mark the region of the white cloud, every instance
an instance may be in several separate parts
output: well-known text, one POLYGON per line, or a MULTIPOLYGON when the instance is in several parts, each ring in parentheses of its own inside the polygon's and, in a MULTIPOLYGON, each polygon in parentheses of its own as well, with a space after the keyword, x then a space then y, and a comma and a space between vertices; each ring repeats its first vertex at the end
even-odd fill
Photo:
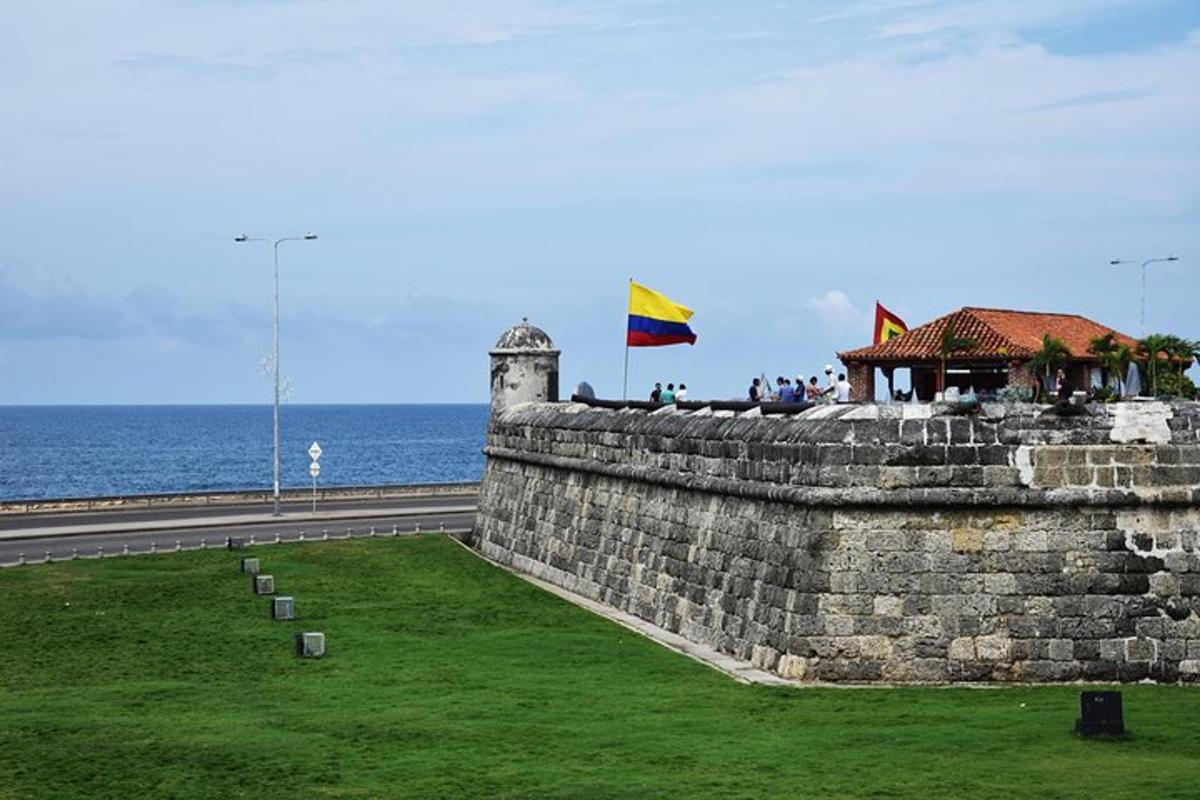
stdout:
POLYGON ((828 326, 850 334, 856 334, 870 324, 870 313, 855 307, 846 292, 834 288, 822 295, 811 298, 806 302, 806 307, 813 312, 828 326))
POLYGON ((875 55, 794 70, 787 75, 729 95, 722 104, 729 146, 723 155, 732 164, 776 159, 776 165, 828 162, 866 164, 869 169, 796 186, 799 192, 848 194, 919 195, 989 192, 1036 192, 1080 202, 1134 201, 1149 213, 1176 213, 1194 203, 1200 160, 1192 144, 1200 122, 1200 85, 1189 77, 1200 72, 1200 49, 1190 42, 1141 54, 1083 58, 1058 57, 1034 45, 988 47, 951 57, 915 62, 875 55))

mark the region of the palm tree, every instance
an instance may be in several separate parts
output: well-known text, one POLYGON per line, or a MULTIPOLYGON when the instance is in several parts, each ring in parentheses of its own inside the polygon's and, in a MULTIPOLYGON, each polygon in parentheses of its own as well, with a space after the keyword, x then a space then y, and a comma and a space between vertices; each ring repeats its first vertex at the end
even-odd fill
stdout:
POLYGON ((1033 355, 1030 363, 1034 368, 1043 370, 1046 379, 1043 384, 1048 390, 1048 380, 1052 372, 1064 365, 1072 356, 1071 352, 1063 341, 1046 333, 1043 337, 1042 348, 1033 355))
POLYGON ((1138 355, 1145 359, 1150 376, 1151 396, 1158 396, 1158 391, 1157 379, 1159 358, 1171 343, 1171 337, 1161 334, 1152 334, 1139 341, 1137 351, 1138 355))
POLYGON ((1197 343, 1174 335, 1166 335, 1163 350, 1169 360, 1174 362, 1177 373, 1177 381, 1175 385, 1178 388, 1182 387, 1185 368, 1193 358, 1197 347, 1197 343))
POLYGON ((1101 369, 1104 386, 1109 386, 1112 378, 1112 358, 1119 348, 1115 340, 1115 333, 1111 331, 1102 336, 1093 338, 1088 345, 1088 352, 1096 357, 1101 369))
POLYGON ((945 392, 946 371, 948 358, 952 353, 971 349, 976 346, 977 340, 970 337, 961 337, 957 335, 953 322, 949 322, 943 331, 941 345, 939 349, 941 364, 939 390, 945 392))
POLYGON ((1125 383, 1125 377, 1134 359, 1134 351, 1127 345, 1119 345, 1113 353, 1108 354, 1106 367, 1112 372, 1116 374, 1118 394, 1124 395, 1125 383))

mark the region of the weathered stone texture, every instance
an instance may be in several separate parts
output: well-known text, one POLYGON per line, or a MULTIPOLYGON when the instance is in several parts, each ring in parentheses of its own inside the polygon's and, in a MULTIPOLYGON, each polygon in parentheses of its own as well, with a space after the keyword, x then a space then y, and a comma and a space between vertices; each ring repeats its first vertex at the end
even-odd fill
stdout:
POLYGON ((1147 404, 1139 410, 1063 419, 1048 417, 1037 407, 987 407, 980 417, 946 416, 927 406, 821 407, 791 419, 586 409, 582 406, 541 404, 512 409, 493 419, 473 545, 490 557, 785 676, 807 680, 907 682, 1117 680, 1200 680, 1200 411, 1195 404, 1147 404))

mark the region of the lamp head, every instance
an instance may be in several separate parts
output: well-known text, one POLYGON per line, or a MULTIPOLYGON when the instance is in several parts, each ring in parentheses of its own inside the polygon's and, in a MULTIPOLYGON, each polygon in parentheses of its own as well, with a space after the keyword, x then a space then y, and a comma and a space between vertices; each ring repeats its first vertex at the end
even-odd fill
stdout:
POLYGON ((239 243, 248 241, 249 237, 245 234, 241 234, 234 237, 234 241, 239 243))
POLYGON ((1122 263, 1123 262, 1119 259, 1113 259, 1109 262, 1111 266, 1116 266, 1122 263))
POLYGON ((1176 256, 1173 255, 1166 258, 1167 261, 1178 261, 1180 257, 1176 256))
POLYGON ((309 232, 303 236, 304 240, 315 240, 319 237, 315 233, 309 232))

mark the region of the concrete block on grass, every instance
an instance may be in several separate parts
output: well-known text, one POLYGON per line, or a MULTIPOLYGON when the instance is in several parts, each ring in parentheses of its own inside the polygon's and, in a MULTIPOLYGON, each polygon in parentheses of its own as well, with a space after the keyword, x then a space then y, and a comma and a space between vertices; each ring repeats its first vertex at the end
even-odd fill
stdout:
POLYGON ((240 562, 240 568, 243 573, 251 575, 258 575, 260 571, 260 563, 258 558, 242 558, 240 562))
POLYGON ((295 645, 296 655, 303 658, 322 658, 325 654, 325 635, 321 632, 304 632, 295 634, 295 645))
POLYGON ((273 595, 275 591, 274 579, 272 575, 260 575, 253 576, 253 589, 255 594, 262 595, 273 595))
POLYGON ((295 620, 294 598, 289 596, 277 596, 272 599, 271 609, 272 613, 272 619, 279 621, 295 620))

